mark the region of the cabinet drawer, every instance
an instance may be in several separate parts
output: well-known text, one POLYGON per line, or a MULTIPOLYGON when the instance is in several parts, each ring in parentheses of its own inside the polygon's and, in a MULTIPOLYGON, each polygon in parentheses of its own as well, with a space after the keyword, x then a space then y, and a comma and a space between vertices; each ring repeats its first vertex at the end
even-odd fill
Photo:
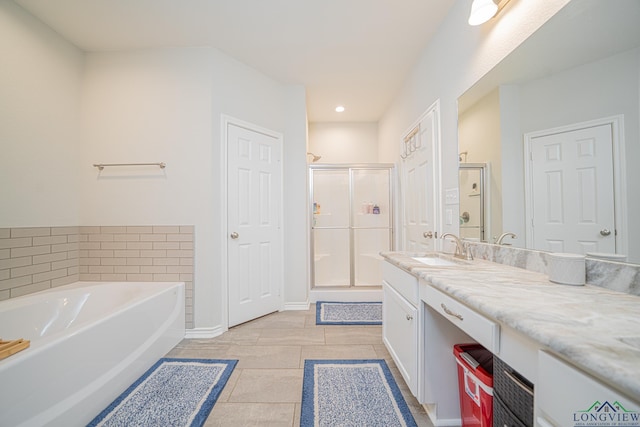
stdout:
POLYGON ((407 300, 416 307, 419 305, 419 291, 418 280, 416 277, 393 265, 388 262, 383 262, 382 268, 383 280, 385 281, 407 300))
POLYGON ((447 295, 431 286, 427 286, 423 299, 425 303, 448 319, 454 324, 494 354, 499 352, 499 343, 500 333, 499 324, 487 318, 447 295))
POLYGON ((636 425, 640 417, 640 402, 623 395, 587 374, 577 369, 564 361, 545 351, 539 351, 539 382, 536 386, 537 425, 563 427, 569 425, 595 425, 599 422, 607 421, 605 425, 636 425))

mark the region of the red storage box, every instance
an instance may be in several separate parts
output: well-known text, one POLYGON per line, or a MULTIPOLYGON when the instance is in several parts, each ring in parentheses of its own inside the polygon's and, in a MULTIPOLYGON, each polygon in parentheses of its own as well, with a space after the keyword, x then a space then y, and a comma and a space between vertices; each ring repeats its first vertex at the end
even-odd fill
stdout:
POLYGON ((493 354, 478 344, 459 344, 454 346, 454 353, 458 367, 458 378, 462 427, 492 427, 493 423, 493 354))

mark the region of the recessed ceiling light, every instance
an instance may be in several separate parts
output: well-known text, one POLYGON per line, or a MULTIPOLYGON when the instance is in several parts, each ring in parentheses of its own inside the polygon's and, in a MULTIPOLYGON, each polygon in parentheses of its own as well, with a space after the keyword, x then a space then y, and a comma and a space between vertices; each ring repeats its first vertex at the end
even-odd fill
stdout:
POLYGON ((336 112, 340 113, 345 111, 345 107, 340 105, 341 106, 337 106, 335 109, 336 112))

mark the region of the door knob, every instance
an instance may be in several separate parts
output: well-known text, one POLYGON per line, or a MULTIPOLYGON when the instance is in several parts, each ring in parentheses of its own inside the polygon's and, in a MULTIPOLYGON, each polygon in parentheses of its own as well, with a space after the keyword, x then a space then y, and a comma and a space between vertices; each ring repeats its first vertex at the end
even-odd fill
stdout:
POLYGON ((232 232, 230 235, 231 238, 233 239, 237 239, 239 236, 240 235, 236 232, 232 232))
POLYGON ((600 231, 600 234, 603 236, 608 236, 612 233, 611 232, 610 230, 605 228, 600 231))
POLYGON ((423 233, 423 237, 428 238, 433 238, 433 233, 430 231, 423 233))

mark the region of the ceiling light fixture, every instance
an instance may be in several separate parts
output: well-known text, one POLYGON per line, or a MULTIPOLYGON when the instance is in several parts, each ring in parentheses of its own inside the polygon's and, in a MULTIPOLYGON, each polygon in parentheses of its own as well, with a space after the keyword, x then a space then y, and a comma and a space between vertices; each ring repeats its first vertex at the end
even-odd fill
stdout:
POLYGON ((335 108, 336 113, 337 112, 340 113, 345 111, 345 107, 341 105, 340 105, 335 108))
POLYGON ((493 0, 473 0, 471 8, 471 12, 468 21, 469 25, 475 26, 480 25, 486 22, 497 14, 499 9, 498 4, 493 0))

